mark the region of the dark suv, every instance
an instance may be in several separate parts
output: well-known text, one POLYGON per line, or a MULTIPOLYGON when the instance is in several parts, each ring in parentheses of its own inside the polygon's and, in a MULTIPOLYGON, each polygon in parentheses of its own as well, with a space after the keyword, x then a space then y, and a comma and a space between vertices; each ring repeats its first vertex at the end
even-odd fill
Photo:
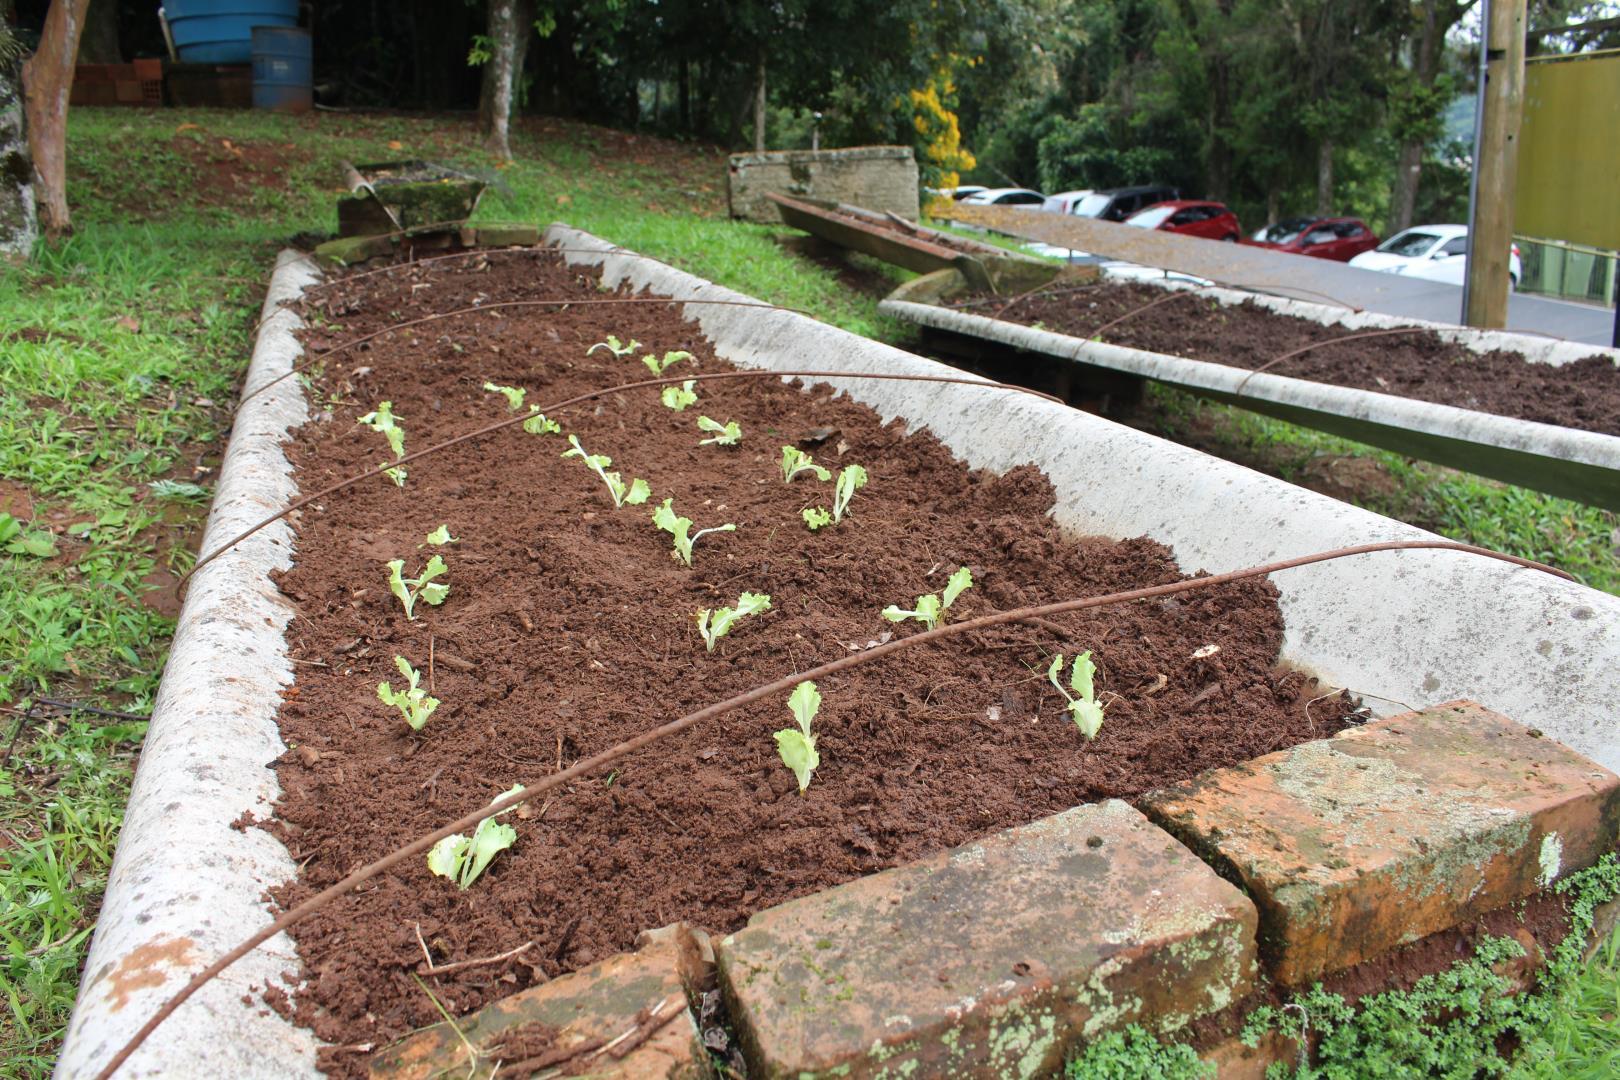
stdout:
POLYGON ((1161 185, 1145 185, 1096 191, 1073 203, 1069 213, 1109 221, 1121 221, 1140 210, 1161 202, 1179 200, 1180 191, 1173 187, 1161 185))

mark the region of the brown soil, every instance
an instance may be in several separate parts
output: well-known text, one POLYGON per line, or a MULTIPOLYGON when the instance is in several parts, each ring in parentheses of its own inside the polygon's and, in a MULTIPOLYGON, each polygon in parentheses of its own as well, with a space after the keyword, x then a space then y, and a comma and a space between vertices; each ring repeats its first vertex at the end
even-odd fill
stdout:
MULTIPOLYGON (((829 392, 763 379, 699 385, 700 404, 675 414, 650 389, 616 395, 558 416, 586 447, 653 486, 651 504, 614 511, 602 484, 553 437, 508 431, 412 464, 405 490, 377 478, 301 513, 296 564, 279 582, 298 610, 289 637, 298 675, 280 714, 289 753, 275 764, 284 794, 272 824, 304 869, 272 895, 286 906, 453 817, 666 720, 916 626, 884 623, 879 609, 939 589, 957 565, 970 565, 976 582, 951 611, 956 617, 1181 578, 1170 550, 1145 538, 1115 542, 1062 535, 1048 516, 1054 490, 1032 465, 998 476, 968 470, 928 433, 913 433, 829 392), (860 462, 871 474, 843 525, 809 533, 798 512, 830 498, 830 484, 780 481, 780 446, 794 441, 829 466, 860 462), (460 541, 444 551, 452 592, 409 622, 385 586, 385 560, 423 564, 422 536, 443 522, 460 541), (443 705, 417 736, 375 694, 399 653, 420 668, 443 705), (711 655, 695 631, 694 610, 734 603, 743 590, 769 593, 773 610, 741 621, 711 655), (735 522, 739 531, 703 537, 688 570, 647 515, 665 495, 700 527, 735 522), (697 414, 743 424, 742 447, 698 445, 697 414)), ((804 796, 778 759, 771 733, 792 722, 784 699, 736 712, 628 758, 612 775, 580 782, 512 816, 520 839, 465 893, 414 861, 318 913, 295 930, 309 986, 295 998, 298 1018, 334 1044, 383 1043, 439 1017, 412 975, 423 958, 417 930, 439 965, 494 955, 536 941, 519 959, 435 979, 432 991, 455 1014, 630 947, 638 931, 684 919, 718 933, 736 929, 754 911, 1090 800, 1124 797, 1339 730, 1351 715, 1347 701, 1319 701, 1311 679, 1276 668, 1283 627, 1273 585, 1252 580, 1173 598, 1063 617, 1066 634, 1023 625, 966 636, 823 680, 818 742, 822 763, 804 796), (1095 742, 1082 741, 1043 674, 1052 651, 1095 650, 1108 719, 1095 742)), ((506 414, 484 381, 527 387, 533 405, 646 375, 640 363, 585 351, 608 334, 695 353, 700 371, 724 369, 695 328, 661 305, 496 311, 415 328, 327 361, 321 398, 343 403, 301 430, 289 449, 305 492, 379 464, 387 447, 353 418, 388 398, 414 450, 506 414)), ((358 281, 318 293, 316 347, 481 298, 604 297, 593 278, 538 255, 510 253, 478 266, 449 261, 358 281)), ((334 1073, 361 1075, 353 1054, 327 1060, 334 1073)))
MULTIPOLYGON (((1522 419, 1609 434, 1620 434, 1620 366, 1597 354, 1560 367, 1530 362, 1504 350, 1480 354, 1428 332, 1369 338, 1317 348, 1267 368, 1273 374, 1391 394, 1522 419)), ((1163 288, 1137 284, 1109 284, 1066 293, 1035 294, 1003 308, 1003 302, 973 300, 968 310, 1083 338, 1091 338, 1108 322, 1130 315, 1102 335, 1107 342, 1252 370, 1302 346, 1346 336, 1354 331, 1270 312, 1249 301, 1232 307, 1188 292, 1166 302, 1163 288), (1153 300, 1162 302, 1131 316, 1153 300)))

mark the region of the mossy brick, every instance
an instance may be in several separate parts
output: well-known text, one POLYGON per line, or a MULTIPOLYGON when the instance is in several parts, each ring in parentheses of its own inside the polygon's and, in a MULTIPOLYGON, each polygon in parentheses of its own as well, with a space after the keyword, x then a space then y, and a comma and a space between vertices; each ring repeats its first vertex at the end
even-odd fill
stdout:
POLYGON ((1138 803, 1147 815, 1248 890, 1261 910, 1261 955, 1277 981, 1294 987, 1530 895, 1569 872, 1589 865, 1615 847, 1620 816, 1620 778, 1579 754, 1472 702, 1453 702, 1357 727, 1152 793, 1138 803))
POLYGON ((476 233, 478 246, 486 247, 533 246, 540 242, 540 229, 535 226, 513 225, 479 226, 476 233))
POLYGON ((539 1071, 576 1068, 604 1080, 693 1080, 710 1075, 708 1060, 687 1002, 686 984, 702 977, 695 969, 707 947, 702 936, 679 924, 641 935, 637 952, 619 954, 590 967, 510 995, 454 1023, 436 1023, 377 1053, 370 1064, 371 1080, 427 1080, 440 1077, 489 1078, 498 1065, 510 1070, 515 1055, 502 1047, 507 1039, 524 1038, 530 1058, 544 1056, 553 1060, 536 1065, 539 1071), (619 1045, 632 1048, 616 1057, 613 1042, 629 1034, 619 1045), (470 1061, 469 1045, 478 1048, 477 1061, 470 1061), (662 1015, 670 1019, 646 1033, 662 1015), (537 1041, 545 1048, 530 1052, 537 1041))
POLYGON ((314 253, 317 260, 331 266, 348 266, 364 262, 372 258, 391 256, 396 248, 396 238, 386 235, 345 237, 325 242, 316 247, 314 253))
POLYGON ((1023 1077, 1055 1075, 1072 1050, 1105 1031, 1136 1022, 1159 1034, 1174 1031, 1248 993, 1255 965, 1256 910, 1239 891, 1127 804, 1112 800, 1075 809, 758 913, 745 928, 716 942, 721 985, 754 1080, 785 1078, 1023 1077))

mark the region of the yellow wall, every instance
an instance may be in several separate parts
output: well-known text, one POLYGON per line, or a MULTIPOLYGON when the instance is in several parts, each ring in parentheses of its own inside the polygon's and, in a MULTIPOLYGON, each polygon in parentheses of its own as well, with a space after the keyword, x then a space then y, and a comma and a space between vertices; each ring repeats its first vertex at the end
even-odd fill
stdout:
POLYGON ((1559 240, 1609 249, 1620 249, 1620 53, 1589 58, 1527 64, 1524 107, 1518 150, 1514 230, 1517 235, 1559 240))

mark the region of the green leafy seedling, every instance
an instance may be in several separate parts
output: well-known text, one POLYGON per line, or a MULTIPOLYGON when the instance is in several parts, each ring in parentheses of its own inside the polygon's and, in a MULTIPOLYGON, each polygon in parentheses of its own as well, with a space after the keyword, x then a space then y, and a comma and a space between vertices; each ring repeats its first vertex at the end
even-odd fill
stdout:
POLYGON ((970 570, 964 566, 951 575, 942 594, 928 594, 917 597, 914 610, 903 610, 892 604, 881 613, 884 619, 894 622, 913 619, 923 622, 928 630, 933 630, 944 620, 946 613, 957 597, 973 584, 970 570))
POLYGON ((771 597, 766 594, 742 592, 735 607, 722 607, 717 612, 710 609, 701 610, 697 617, 699 631, 705 641, 708 651, 712 652, 718 639, 726 635, 737 621, 746 616, 767 611, 771 606, 771 597))
POLYGON ((425 545, 441 546, 460 542, 459 538, 452 537, 446 524, 442 524, 425 537, 425 545))
POLYGON ((562 430, 559 424, 549 419, 534 406, 531 406, 531 415, 523 422, 522 427, 525 432, 534 435, 560 434, 562 430))
POLYGON ((815 531, 832 523, 832 517, 829 511, 821 507, 807 507, 800 512, 810 530, 815 531))
POLYGON ((673 351, 665 353, 661 359, 649 354, 642 356, 641 360, 655 376, 661 376, 672 365, 683 360, 691 359, 692 354, 684 351, 673 351))
POLYGON ((825 482, 832 478, 829 470, 814 463, 811 455, 806 453, 791 445, 783 445, 782 450, 782 460, 781 464, 784 482, 789 484, 800 472, 812 472, 818 480, 825 482))
POLYGON ((642 347, 638 341, 632 340, 627 344, 621 343, 615 335, 608 335, 606 341, 593 344, 587 351, 587 357, 599 349, 606 349, 613 355, 617 357, 623 357, 632 353, 642 347))
POLYGON ((666 498, 661 506, 653 512, 652 519, 656 527, 672 534, 674 550, 671 556, 679 559, 690 568, 692 564, 692 550, 697 540, 708 533, 736 531, 737 526, 732 523, 700 530, 695 533, 690 532, 693 522, 689 518, 677 516, 672 508, 672 498, 666 498))
POLYGON ((384 467, 387 463, 382 463, 379 467, 383 467, 383 474, 389 478, 397 487, 404 488, 408 474, 404 466, 400 465, 389 467, 384 467))
POLYGON ((24 554, 39 558, 48 558, 57 554, 56 538, 54 534, 46 530, 24 531, 20 522, 8 513, 0 512, 0 551, 10 554, 24 554))
POLYGON ((447 567, 440 555, 433 554, 417 578, 405 578, 403 574, 404 560, 395 559, 388 562, 390 591, 399 599, 409 620, 414 620, 414 607, 418 598, 433 606, 442 604, 450 589, 448 584, 436 583, 434 579, 446 573, 447 567))
POLYGON ((375 410, 359 417, 358 422, 374 431, 384 435, 396 459, 404 456, 403 443, 405 433, 403 427, 399 425, 392 409, 391 401, 381 401, 375 410))
POLYGON ((1076 726, 1087 740, 1095 739, 1104 721, 1104 707, 1096 698, 1094 691, 1095 666, 1089 650, 1075 656, 1071 666, 1070 683, 1073 693, 1062 685, 1061 678, 1064 656, 1060 653, 1055 656, 1048 672, 1049 680, 1067 701, 1067 707, 1076 726))
POLYGON ((403 691, 394 691, 388 681, 380 682, 377 688, 377 695, 384 704, 398 708, 406 722, 413 730, 420 731, 440 704, 440 700, 430 696, 420 685, 420 672, 413 668, 403 656, 395 655, 395 665, 408 682, 408 687, 403 691))
MULTIPOLYGON (((495 856, 515 843, 517 836, 514 827, 496 822, 498 814, 481 820, 470 839, 461 834, 451 834, 434 845, 427 854, 427 866, 433 874, 452 880, 463 890, 471 886, 495 856)), ((522 785, 516 785, 491 802, 497 802, 523 790, 522 785)))
POLYGON ((734 421, 729 421, 723 425, 709 417, 700 415, 697 424, 700 430, 713 433, 712 437, 700 440, 699 445, 709 445, 734 446, 738 444, 742 436, 740 425, 734 421))
POLYGON ((492 382, 485 382, 483 388, 488 391, 502 394, 506 399, 509 411, 516 412, 522 409, 526 392, 524 388, 498 385, 492 382))
POLYGON ((562 458, 580 457, 592 471, 596 473, 608 488, 617 509, 625 505, 640 505, 650 497, 650 486, 642 479, 635 477, 627 487, 618 471, 607 471, 613 460, 609 456, 588 454, 581 445, 577 436, 570 434, 568 438, 571 449, 562 454, 562 458))
POLYGON ((789 696, 788 705, 798 724, 797 728, 787 728, 774 733, 779 755, 784 764, 796 775, 801 796, 807 788, 813 772, 821 764, 811 724, 820 709, 821 697, 813 681, 808 680, 798 684, 789 696))
POLYGON ((698 400, 698 395, 694 392, 695 380, 687 380, 679 386, 670 385, 663 389, 660 396, 662 404, 675 411, 683 411, 698 400))
POLYGON ((856 490, 866 485, 868 478, 866 470, 861 465, 853 464, 841 469, 835 487, 835 495, 833 507, 833 522, 840 523, 856 490))

